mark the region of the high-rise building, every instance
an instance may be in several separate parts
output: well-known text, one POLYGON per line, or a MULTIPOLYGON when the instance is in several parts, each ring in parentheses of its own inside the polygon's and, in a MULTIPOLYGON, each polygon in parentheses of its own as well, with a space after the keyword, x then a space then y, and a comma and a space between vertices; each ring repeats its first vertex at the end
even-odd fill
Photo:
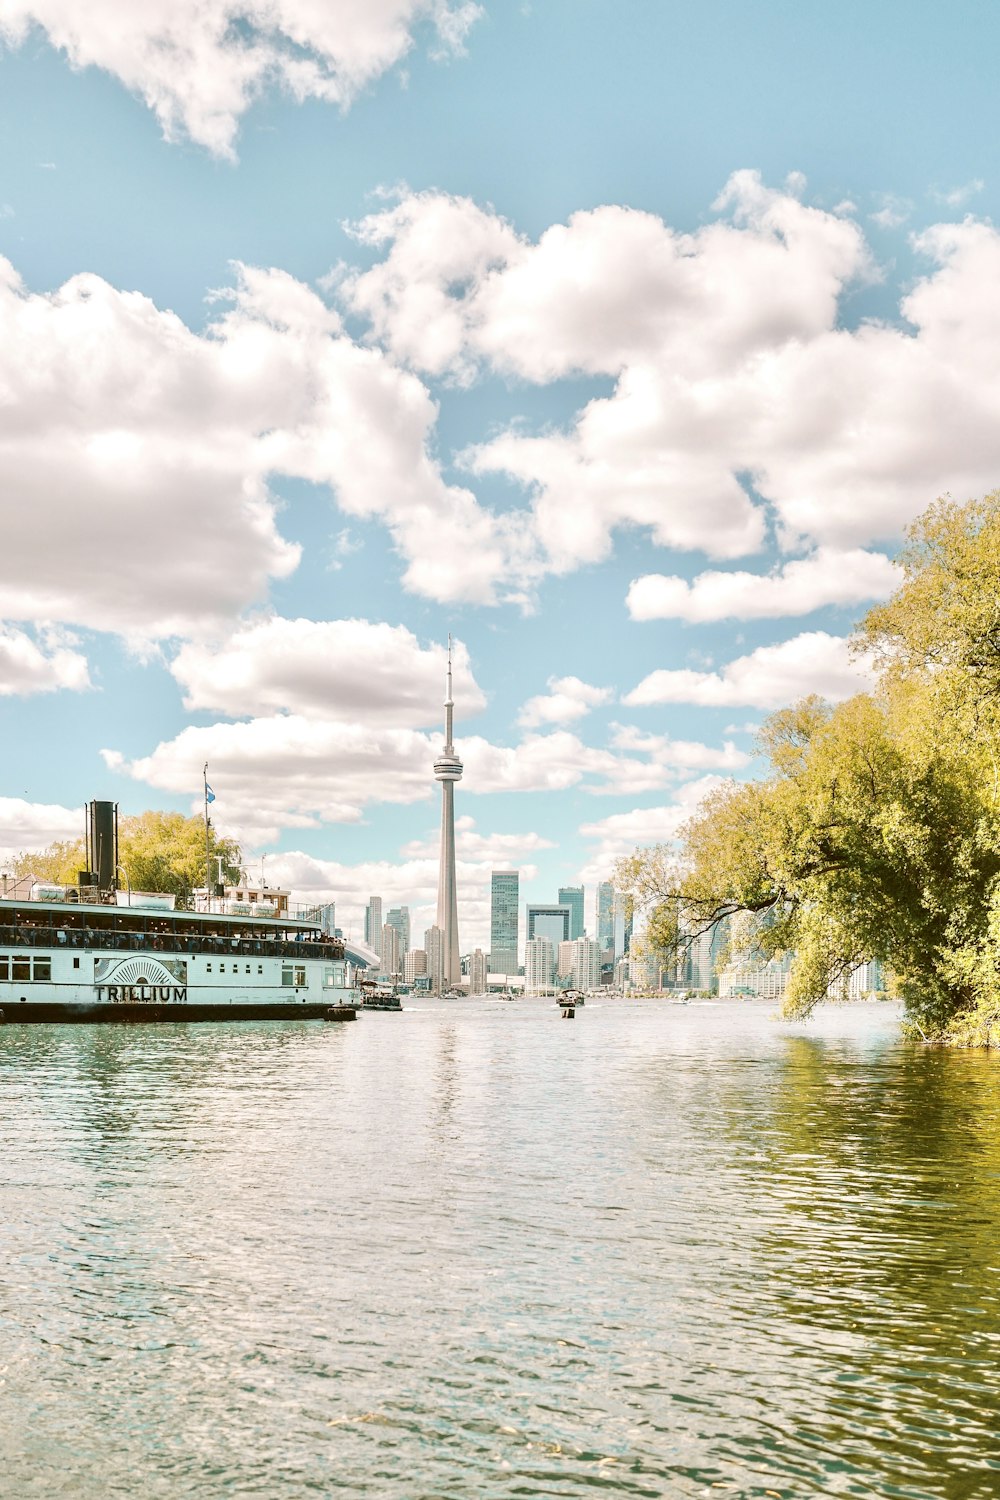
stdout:
POLYGON ((469 970, 469 977, 470 981, 469 992, 473 995, 482 995, 486 993, 487 985, 487 962, 486 955, 477 947, 471 956, 469 970))
POLYGON ((426 976, 428 971, 427 962, 427 955, 424 949, 410 949, 404 956, 403 965, 404 979, 405 983, 412 986, 417 980, 426 976))
POLYGON ((571 911, 568 905, 536 904, 528 904, 526 908, 526 940, 542 936, 550 941, 554 954, 560 942, 570 940, 571 911))
POLYGON ((603 952, 612 953, 614 949, 614 889, 610 881, 602 881, 597 887, 595 928, 597 940, 603 952))
POLYGON ((325 936, 332 937, 336 935, 336 918, 335 903, 331 902, 320 905, 316 910, 318 923, 325 936))
POLYGON ((381 954, 380 974, 385 977, 391 979, 402 972, 402 957, 399 936, 396 928, 386 922, 382 929, 380 950, 381 954))
POLYGON ((367 905, 365 912, 364 936, 366 945, 377 952, 381 951, 381 932, 383 924, 382 911, 382 898, 377 896, 371 896, 367 905))
POLYGON ((558 978, 572 981, 572 974, 574 955, 574 944, 572 940, 560 941, 556 954, 556 974, 558 978))
POLYGON ((531 937, 526 940, 525 955, 525 992, 530 993, 537 993, 552 986, 554 975, 554 952, 552 942, 546 937, 531 937))
POLYGON ((386 917, 386 923, 395 929, 399 937, 401 954, 405 954, 409 950, 411 931, 410 914, 408 906, 402 906, 388 910, 386 917))
POLYGON ((449 987, 444 984, 443 965, 443 947, 444 935, 441 928, 436 925, 426 930, 424 937, 424 949, 426 956, 426 971, 429 981, 429 988, 432 994, 441 994, 443 989, 449 987))
POLYGON ((574 987, 585 991, 599 988, 601 981, 601 949, 596 940, 583 936, 569 944, 569 966, 566 971, 574 987))
POLYGON ((516 975, 518 971, 519 872, 515 870, 493 870, 491 876, 491 930, 490 967, 493 972, 508 975, 516 975))
POLYGON ((633 913, 625 893, 615 891, 613 911, 614 919, 614 952, 616 960, 630 953, 633 928, 633 913))
POLYGON ((558 892, 558 904, 569 906, 571 911, 570 930, 569 936, 572 941, 582 936, 585 930, 584 905, 585 888, 581 885, 577 887, 568 887, 560 888, 558 892))
POLYGON ((437 927, 442 931, 442 989, 446 990, 461 980, 461 967, 458 928, 454 812, 454 785, 462 776, 463 766, 455 751, 453 743, 453 710, 451 640, 449 636, 445 714, 445 746, 434 764, 434 776, 442 785, 442 809, 437 916, 437 927))

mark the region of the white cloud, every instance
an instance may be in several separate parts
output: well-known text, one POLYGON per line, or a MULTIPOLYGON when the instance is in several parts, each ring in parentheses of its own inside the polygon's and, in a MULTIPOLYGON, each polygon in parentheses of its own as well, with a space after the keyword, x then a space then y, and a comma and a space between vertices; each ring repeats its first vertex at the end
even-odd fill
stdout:
POLYGON ((469 490, 445 484, 427 449, 437 410, 420 381, 342 335, 338 319, 311 290, 280 272, 237 267, 237 283, 202 336, 139 294, 120 292, 94 275, 79 275, 50 296, 28 294, 9 264, 0 260, 0 485, 19 522, 8 530, 0 563, 0 618, 75 623, 145 638, 208 634, 266 595, 269 581, 294 571, 301 550, 279 536, 269 477, 284 474, 331 487, 344 513, 382 520, 408 563, 406 585, 435 598, 490 602, 508 577, 521 593, 520 565, 533 544, 517 535, 516 518, 497 518, 479 507, 469 490))
MULTIPOLYGON (((611 205, 574 215, 532 243, 491 210, 440 194, 414 194, 364 221, 359 233, 384 253, 375 267, 342 283, 346 304, 369 319, 374 339, 419 370, 468 382, 480 369, 542 383, 581 373, 613 377, 614 392, 588 402, 564 429, 533 432, 523 422, 468 450, 463 459, 473 475, 504 475, 527 491, 530 503, 518 517, 526 549, 519 570, 526 591, 545 573, 563 573, 608 557, 616 529, 642 527, 656 546, 697 549, 724 560, 759 550, 767 530, 763 500, 772 508, 781 547, 792 553, 819 546, 844 552, 894 538, 937 493, 976 494, 991 489, 1000 470, 1000 375, 996 369, 993 288, 1000 284, 1000 233, 984 223, 939 226, 914 242, 931 267, 900 304, 900 325, 868 321, 852 331, 838 326, 840 300, 849 283, 874 276, 870 251, 854 218, 809 207, 786 193, 769 192, 754 173, 740 172, 717 203, 719 218, 693 234, 679 234, 654 216, 611 205)), ((796 590, 786 582, 782 608, 796 590)))
POLYGON ((812 631, 776 645, 763 646, 725 666, 721 672, 699 672, 687 669, 653 671, 622 699, 630 707, 669 703, 686 703, 704 706, 748 706, 763 709, 780 707, 806 695, 815 693, 835 702, 867 689, 871 680, 863 662, 851 658, 846 639, 812 631))
POLYGON ((550 693, 531 697, 523 706, 518 716, 518 723, 525 728, 533 728, 545 724, 569 723, 585 716, 592 708, 608 702, 612 695, 611 689, 595 687, 574 676, 568 676, 563 678, 549 677, 548 682, 550 693))
POLYGON ((55 631, 41 631, 41 643, 22 631, 0 624, 0 697, 23 696, 59 690, 80 691, 90 687, 87 659, 75 648, 75 639, 55 631))
POLYGON ((705 571, 690 582, 680 577, 648 574, 631 582, 626 601, 630 616, 635 620, 676 619, 697 623, 728 619, 772 618, 806 614, 829 605, 846 606, 886 598, 902 582, 902 571, 882 553, 821 547, 807 558, 789 561, 765 576, 748 572, 705 571))
MULTIPOLYGON (((406 627, 358 620, 313 621, 272 616, 247 623, 214 645, 192 642, 182 647, 171 664, 171 672, 184 689, 186 708, 216 710, 235 717, 266 715, 274 711, 412 728, 442 723, 446 667, 446 647, 423 647, 406 627)), ((472 674, 466 646, 456 641, 453 649, 454 683, 458 721, 482 708, 486 701, 472 674)))
MULTIPOLYGON (((411 912, 411 946, 422 947, 425 930, 436 922, 438 867, 437 848, 423 853, 408 853, 405 848, 401 860, 371 860, 350 864, 331 859, 323 859, 298 851, 268 854, 266 864, 267 876, 292 889, 298 899, 305 901, 336 901, 337 924, 349 937, 364 938, 364 909, 372 893, 382 896, 384 912, 393 906, 408 905, 411 912)), ((456 868, 458 887, 460 936, 462 952, 478 946, 488 953, 490 944, 490 858, 485 855, 458 858, 456 868)), ((523 881, 534 880, 538 869, 532 864, 519 864, 523 881)))
POLYGON ((596 842, 579 877, 589 883, 608 879, 615 860, 632 854, 636 848, 672 842, 705 796, 716 787, 723 784, 723 778, 707 774, 696 781, 689 782, 679 789, 672 803, 649 808, 641 808, 611 815, 601 820, 582 824, 579 831, 583 837, 596 842))
POLYGON ((738 749, 732 742, 727 741, 720 747, 697 742, 678 740, 665 736, 647 733, 633 726, 615 725, 612 740, 614 748, 645 754, 654 763, 682 774, 695 770, 737 770, 749 764, 751 757, 738 749))
POLYGON ((0 797, 0 861, 5 862, 14 854, 23 850, 41 850, 56 841, 75 840, 84 834, 84 817, 82 808, 69 809, 58 805, 33 803, 21 798, 0 797))
POLYGON ((220 155, 231 156, 240 119, 259 94, 277 86, 299 101, 315 97, 346 108, 364 86, 394 66, 412 46, 417 28, 432 26, 439 51, 458 51, 481 8, 467 0, 308 0, 143 0, 140 5, 123 0, 0 0, 0 34, 11 45, 22 43, 33 25, 44 29, 52 45, 65 52, 74 67, 96 66, 114 75, 154 111, 168 140, 184 133, 220 155))
POLYGON ((439 746, 436 740, 409 730, 308 719, 300 715, 278 715, 241 722, 186 727, 174 740, 161 743, 149 755, 129 761, 113 749, 102 752, 108 767, 155 788, 180 794, 190 793, 195 807, 202 767, 207 761, 217 800, 213 809, 220 827, 249 844, 274 841, 282 828, 315 827, 325 823, 360 822, 365 807, 372 802, 408 804, 429 796, 434 785, 431 767, 439 746))
POLYGON ((901 227, 910 217, 914 206, 911 200, 892 194, 880 194, 881 207, 870 214, 870 220, 883 230, 891 230, 901 227))
POLYGON ((931 196, 938 202, 949 208, 958 208, 963 206, 973 197, 981 193, 985 187, 983 179, 977 178, 948 190, 933 190, 931 196))
MULTIPOLYGON (((456 856, 468 862, 476 861, 491 869, 495 867, 520 867, 527 856, 555 847, 551 841, 534 832, 521 834, 479 833, 474 819, 466 814, 456 818, 456 856)), ((426 858, 438 860, 440 833, 435 828, 425 838, 411 841, 404 845, 401 852, 404 857, 410 859, 426 858)))

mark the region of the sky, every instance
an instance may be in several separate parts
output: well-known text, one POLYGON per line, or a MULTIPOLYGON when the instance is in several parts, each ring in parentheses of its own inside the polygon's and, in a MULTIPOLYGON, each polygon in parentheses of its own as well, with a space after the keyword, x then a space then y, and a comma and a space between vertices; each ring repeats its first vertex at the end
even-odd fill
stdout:
POLYGON ((308 899, 334 899, 343 930, 359 936, 367 897, 410 906, 417 938, 434 919, 446 639, 455 637, 456 741, 466 772, 456 791, 461 949, 489 946, 489 870, 520 867, 524 898, 552 901, 559 886, 586 883, 589 929, 596 885, 635 846, 670 840, 718 779, 754 775, 754 732, 765 714, 811 691, 839 700, 866 687, 866 664, 846 646, 855 621, 899 579, 893 561, 907 524, 941 493, 965 500, 1000 485, 1000 185, 993 62, 1000 50, 1000 11, 990 2, 805 0, 184 0, 0 0, 0 726, 0 858, 80 833, 86 800, 198 812, 207 761, 218 830, 240 839, 249 866, 308 899))

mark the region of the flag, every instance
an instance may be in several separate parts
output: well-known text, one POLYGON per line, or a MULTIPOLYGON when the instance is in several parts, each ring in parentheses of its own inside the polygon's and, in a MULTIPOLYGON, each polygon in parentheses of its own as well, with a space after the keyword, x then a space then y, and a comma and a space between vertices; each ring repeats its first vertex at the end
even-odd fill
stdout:
POLYGON ((206 781, 205 786, 206 801, 211 804, 215 799, 215 794, 206 781))

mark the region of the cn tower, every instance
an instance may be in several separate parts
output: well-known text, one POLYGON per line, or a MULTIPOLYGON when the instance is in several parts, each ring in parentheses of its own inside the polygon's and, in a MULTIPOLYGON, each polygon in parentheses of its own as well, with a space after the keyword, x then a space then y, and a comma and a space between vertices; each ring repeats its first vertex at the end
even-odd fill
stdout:
POLYGON ((447 690, 445 705, 445 747, 434 763, 434 774, 442 786, 442 808, 437 925, 442 931, 442 987, 445 991, 461 981, 461 967, 458 930, 454 806, 454 785, 462 776, 463 766, 456 754, 453 743, 453 712, 451 638, 449 634, 448 645, 447 690))

